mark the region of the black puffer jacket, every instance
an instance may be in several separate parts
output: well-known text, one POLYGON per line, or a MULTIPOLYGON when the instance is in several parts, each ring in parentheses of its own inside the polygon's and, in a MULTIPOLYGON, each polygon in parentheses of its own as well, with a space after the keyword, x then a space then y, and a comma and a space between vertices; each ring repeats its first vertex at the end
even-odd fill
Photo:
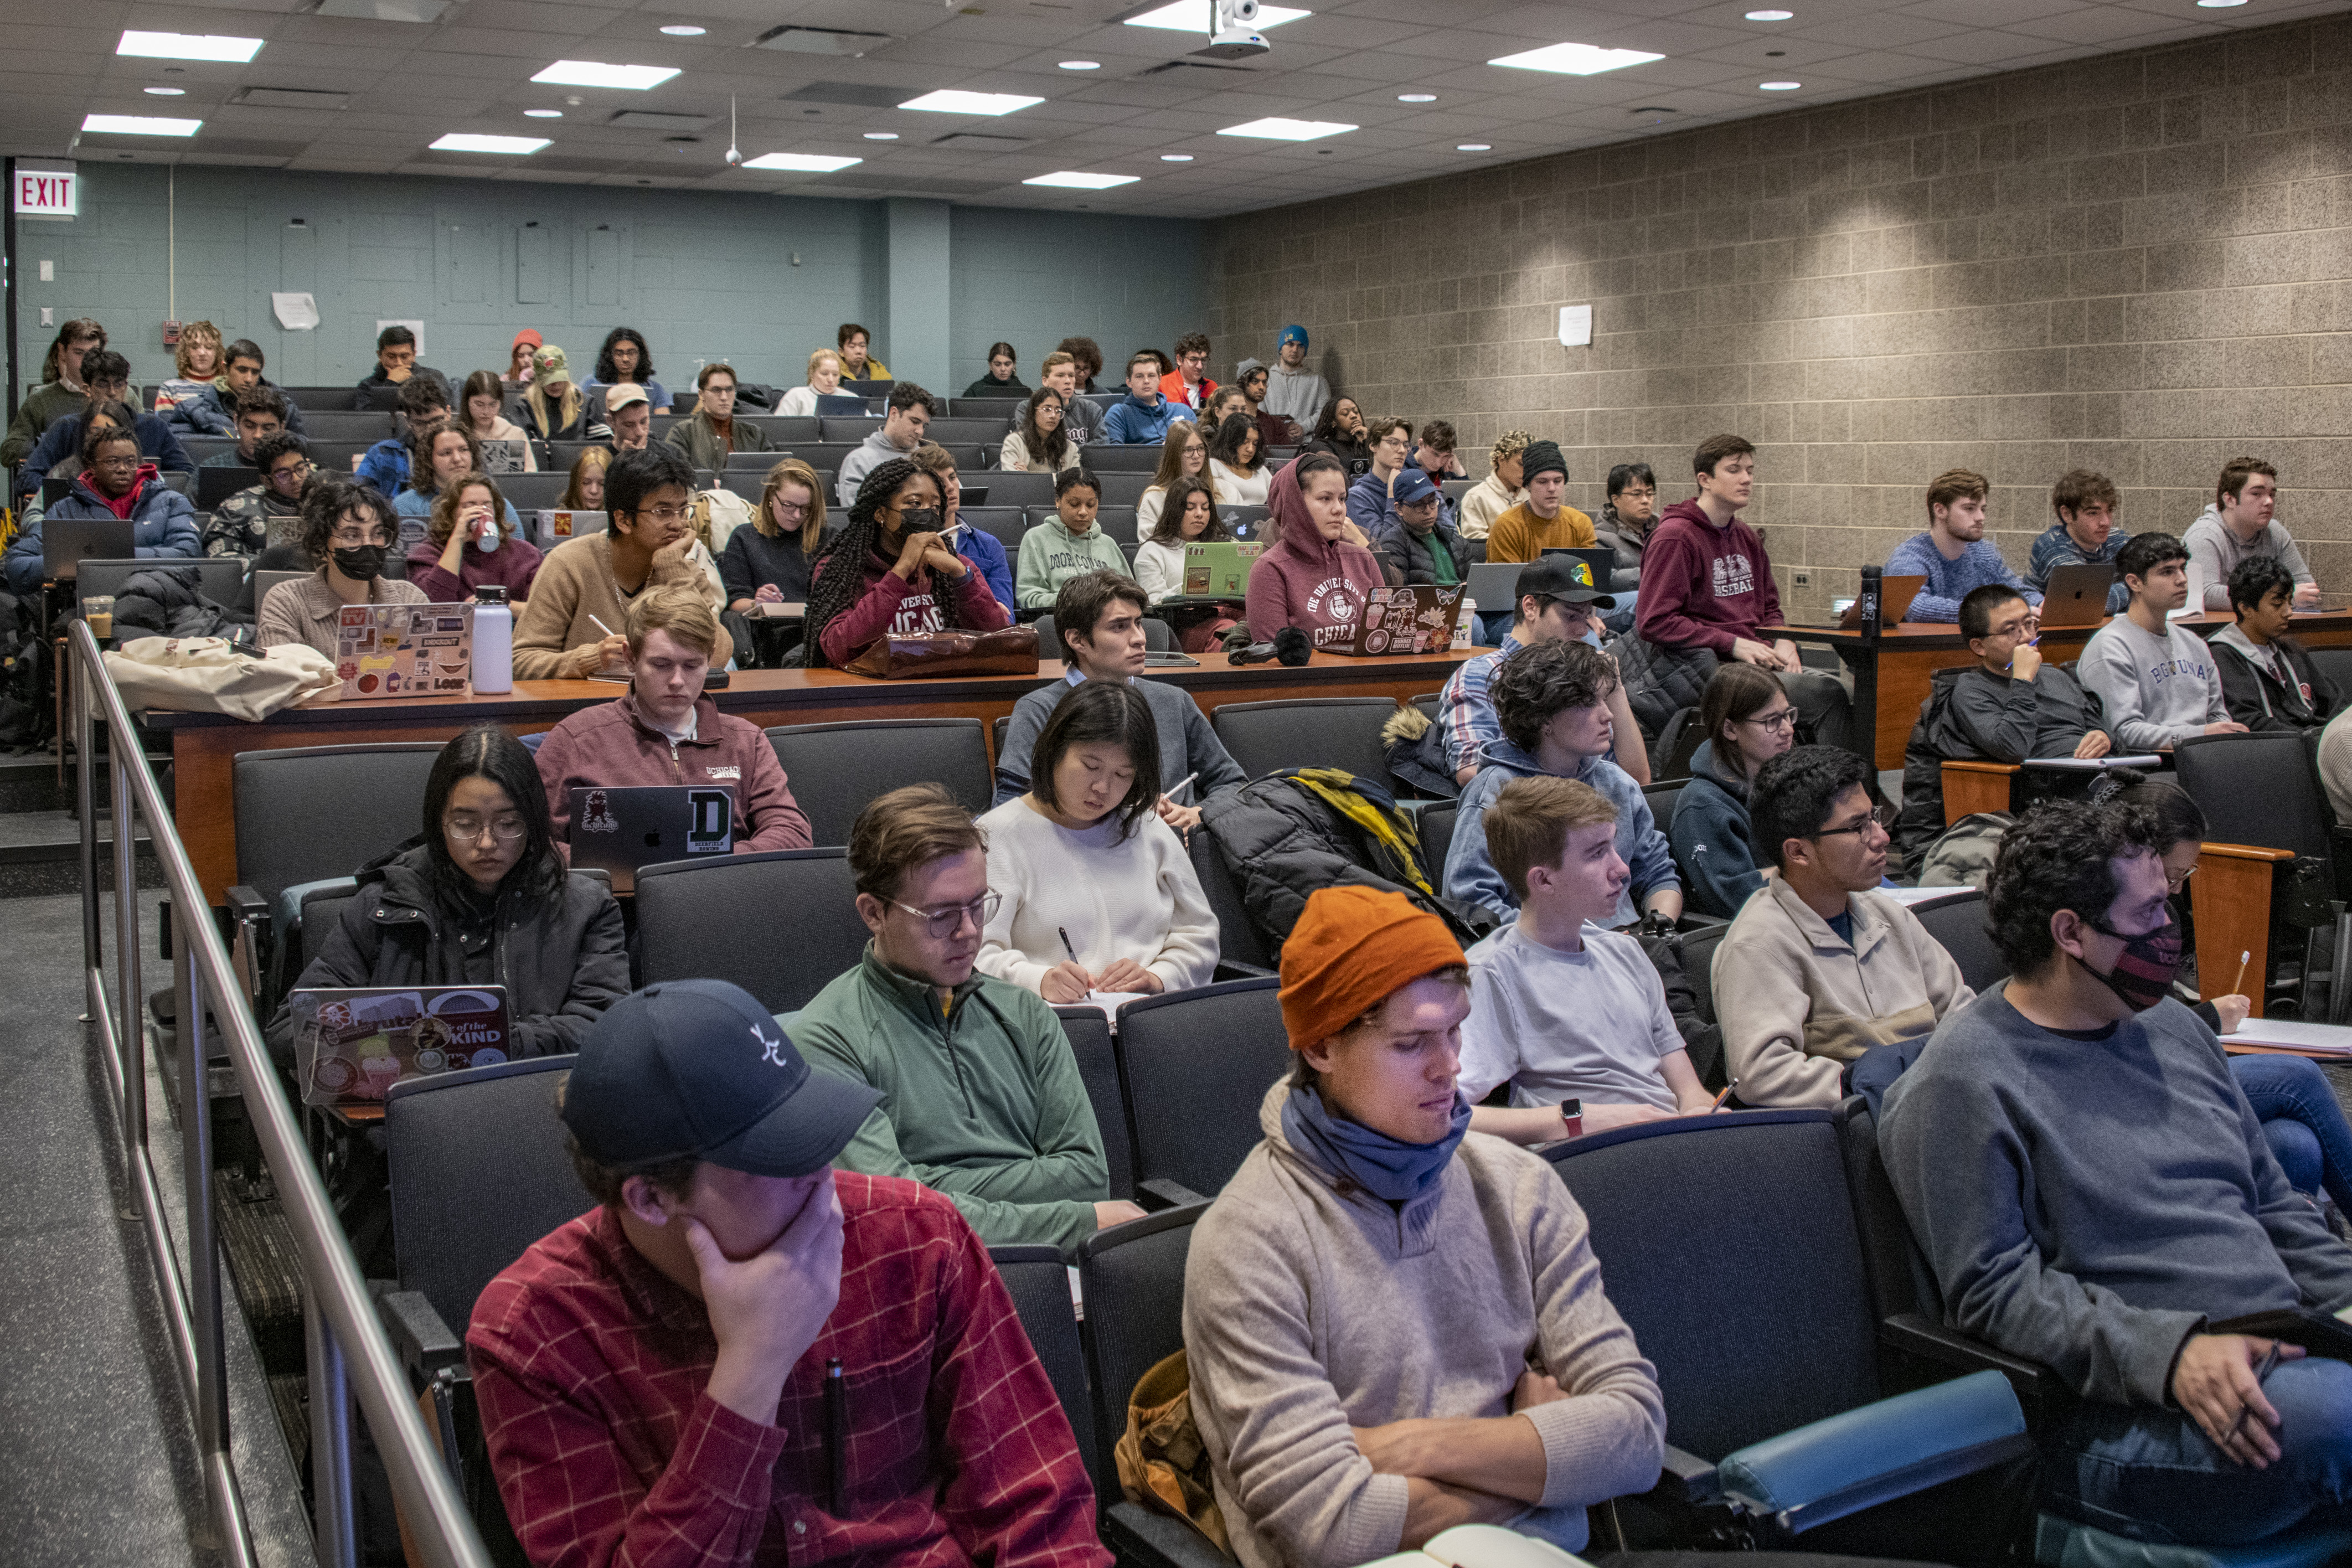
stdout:
POLYGON ((201 577, 196 566, 154 566, 131 574, 123 582, 116 596, 114 617, 118 627, 130 627, 173 637, 228 636, 236 626, 252 626, 253 616, 204 598, 199 591, 201 577))
MULTIPOLYGON (((555 910, 531 910, 502 888, 483 931, 481 911, 450 907, 435 888, 428 848, 421 845, 398 850, 359 873, 360 896, 345 907, 341 924, 297 982, 297 988, 496 984, 506 987, 513 1058, 575 1053, 587 1030, 606 1009, 629 993, 630 979, 621 912, 609 890, 592 878, 571 872, 555 910), (461 926, 474 925, 478 940, 470 952, 461 926)), ((267 1031, 271 1048, 284 1062, 292 1060, 293 1022, 289 1006, 282 1005, 267 1031)))
POLYGON ((1630 632, 1611 642, 1609 649, 1616 658, 1630 707, 1646 742, 1654 745, 1664 724, 1678 710, 1697 705, 1718 663, 1716 654, 1706 647, 1670 648, 1653 644, 1630 632))
MULTIPOLYGON (((1270 952, 1277 953, 1314 890, 1348 885, 1402 893, 1419 906, 1442 914, 1465 942, 1476 940, 1489 921, 1466 920, 1463 906, 1434 897, 1409 879, 1415 875, 1432 888, 1437 884, 1421 858, 1417 836, 1406 839, 1412 858, 1410 872, 1396 849, 1292 778, 1297 770, 1286 770, 1212 795, 1203 806, 1203 822, 1240 888, 1244 905, 1270 952)), ((1399 817, 1392 796, 1369 780, 1351 779, 1352 792, 1379 811, 1399 817)))

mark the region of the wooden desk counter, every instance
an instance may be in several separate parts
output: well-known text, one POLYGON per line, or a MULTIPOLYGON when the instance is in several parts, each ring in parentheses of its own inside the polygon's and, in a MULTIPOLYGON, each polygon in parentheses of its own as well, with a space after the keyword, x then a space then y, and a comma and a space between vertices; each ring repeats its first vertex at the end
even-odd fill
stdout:
MULTIPOLYGON (((144 721, 170 737, 174 769, 176 825, 209 900, 218 903, 236 879, 233 766, 238 752, 309 746, 449 740, 472 724, 493 721, 518 734, 549 730, 572 711, 621 696, 625 687, 604 680, 519 681, 509 695, 342 701, 286 710, 257 724, 213 714, 151 711, 144 721)), ((710 693, 720 710, 761 728, 803 723, 921 717, 970 717, 986 723, 1009 713, 1022 694, 1065 675, 1062 662, 1045 659, 1035 674, 884 681, 824 668, 739 671, 726 689, 710 693)), ((1200 666, 1151 671, 1146 678, 1181 687, 1209 713, 1225 703, 1318 697, 1385 696, 1400 702, 1440 688, 1458 664, 1486 648, 1391 658, 1354 658, 1318 653, 1307 667, 1230 666, 1222 654, 1207 656, 1200 666)))
MULTIPOLYGON (((1906 746, 1936 671, 1976 662, 1956 625, 1906 623, 1874 635, 1860 629, 1798 626, 1765 628, 1764 635, 1834 647, 1854 677, 1854 716, 1857 737, 1870 737, 1875 766, 1882 770, 1901 768, 1906 746)), ((2352 609, 2296 613, 2289 631, 2307 647, 2352 647, 2352 609)), ((2044 629, 2038 644, 2048 660, 2060 663, 2077 658, 2095 628, 2044 629)), ((2235 622, 2227 612, 2207 612, 2179 622, 2207 639, 2235 622)))

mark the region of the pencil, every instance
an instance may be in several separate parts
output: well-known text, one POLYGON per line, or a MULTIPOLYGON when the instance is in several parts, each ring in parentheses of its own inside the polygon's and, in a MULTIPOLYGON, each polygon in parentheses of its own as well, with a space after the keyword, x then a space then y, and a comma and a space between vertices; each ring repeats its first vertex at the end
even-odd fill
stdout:
POLYGON ((2242 951, 2241 965, 2231 989, 2231 994, 2241 994, 2243 977, 2251 959, 2251 950, 2242 951))
POLYGON ((616 636, 608 626, 602 622, 601 618, 591 613, 587 616, 608 637, 616 636))
POLYGON ((1198 774, 1197 770, 1163 792, 1164 796, 1171 799, 1196 781, 1198 774))
POLYGON ((1709 1115, 1718 1111, 1735 1090, 1737 1080, 1733 1080, 1716 1099, 1710 1108, 1709 1115))

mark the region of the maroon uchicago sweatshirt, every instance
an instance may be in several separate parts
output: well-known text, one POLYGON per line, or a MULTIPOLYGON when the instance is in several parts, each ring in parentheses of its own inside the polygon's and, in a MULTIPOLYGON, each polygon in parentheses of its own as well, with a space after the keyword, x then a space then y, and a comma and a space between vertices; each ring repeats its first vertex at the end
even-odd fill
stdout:
POLYGON ((1668 648, 1706 647, 1728 659, 1735 637, 1767 642, 1759 628, 1781 624, 1781 610, 1769 557, 1759 533, 1737 517, 1719 528, 1708 521, 1696 498, 1666 509, 1643 550, 1636 630, 1644 641, 1668 648))
POLYGON ((1386 583, 1377 560, 1369 552, 1351 543, 1326 542, 1304 517, 1295 525, 1286 525, 1278 542, 1260 554, 1253 563, 1246 583, 1245 615, 1253 639, 1269 642, 1285 625, 1306 630, 1315 648, 1347 641, 1353 634, 1370 591, 1386 583))

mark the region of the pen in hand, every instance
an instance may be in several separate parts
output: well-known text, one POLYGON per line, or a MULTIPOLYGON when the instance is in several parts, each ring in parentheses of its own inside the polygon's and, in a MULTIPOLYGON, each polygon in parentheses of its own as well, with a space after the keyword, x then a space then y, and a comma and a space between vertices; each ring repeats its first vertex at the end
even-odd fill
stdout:
MULTIPOLYGON (((2281 1354, 2281 1342, 2273 1341, 2255 1370, 2254 1376, 2258 1385, 2263 1383, 2278 1363, 2281 1354)), ((2242 1405, 2221 1446, 2225 1448, 2238 1436, 2252 1408, 2250 1404, 2242 1405)))

